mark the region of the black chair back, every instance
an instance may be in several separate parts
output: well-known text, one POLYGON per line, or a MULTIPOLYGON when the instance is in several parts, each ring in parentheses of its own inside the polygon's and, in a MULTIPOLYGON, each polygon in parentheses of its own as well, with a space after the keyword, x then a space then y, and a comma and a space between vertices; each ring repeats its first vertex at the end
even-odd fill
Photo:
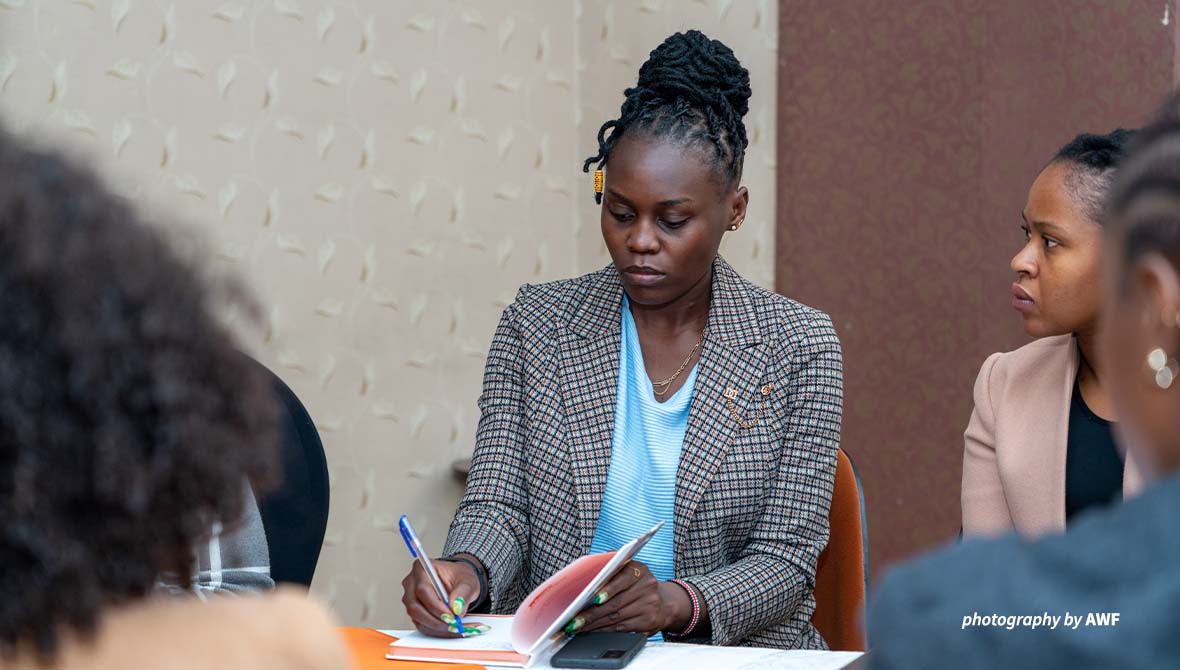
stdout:
POLYGON ((322 442, 307 410, 287 385, 274 373, 267 370, 280 401, 282 481, 278 488, 258 501, 269 550, 272 579, 277 583, 292 583, 310 586, 320 554, 327 524, 330 494, 326 458, 322 442))

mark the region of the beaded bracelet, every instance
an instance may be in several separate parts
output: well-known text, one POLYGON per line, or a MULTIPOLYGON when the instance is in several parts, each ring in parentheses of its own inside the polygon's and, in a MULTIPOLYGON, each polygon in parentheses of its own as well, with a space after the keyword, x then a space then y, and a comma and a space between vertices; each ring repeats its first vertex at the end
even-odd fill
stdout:
POLYGON ((670 580, 685 589, 689 596, 692 604, 693 610, 692 618, 686 628, 682 631, 678 633, 672 633, 672 637, 684 637, 689 635, 699 624, 701 611, 699 598, 694 588, 687 583, 679 579, 670 580))

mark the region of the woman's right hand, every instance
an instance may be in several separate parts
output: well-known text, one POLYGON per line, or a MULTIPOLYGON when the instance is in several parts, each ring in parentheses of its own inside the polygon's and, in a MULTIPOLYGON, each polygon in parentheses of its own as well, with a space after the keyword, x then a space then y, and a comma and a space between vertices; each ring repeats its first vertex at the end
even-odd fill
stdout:
POLYGON ((455 622, 455 615, 466 615, 468 605, 480 597, 480 582, 472 567, 465 563, 456 561, 434 560, 433 565, 453 602, 445 604, 437 594, 429 577, 418 561, 414 561, 411 571, 402 581, 403 593, 402 601, 417 630, 424 634, 436 637, 459 637, 455 622))

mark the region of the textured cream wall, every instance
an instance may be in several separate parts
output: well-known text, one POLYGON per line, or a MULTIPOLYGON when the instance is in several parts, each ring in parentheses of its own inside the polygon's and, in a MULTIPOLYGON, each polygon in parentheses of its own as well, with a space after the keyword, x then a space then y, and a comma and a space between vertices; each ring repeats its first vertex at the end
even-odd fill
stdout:
POLYGON ((249 347, 291 385, 313 415, 328 451, 333 497, 328 533, 313 589, 332 600, 346 624, 405 625, 399 582, 410 562, 393 525, 401 512, 412 515, 428 547, 438 551, 462 487, 451 478, 450 463, 472 449, 483 357, 500 312, 519 284, 568 276, 604 265, 588 178, 578 170, 600 120, 613 114, 648 50, 675 28, 698 27, 731 43, 756 77, 746 178, 751 188, 751 217, 725 253, 748 277, 772 285, 774 2, 614 3, 498 0, 466 3, 397 0, 0 0, 0 112, 11 127, 97 162, 115 189, 152 211, 164 211, 210 238, 217 264, 247 276, 266 306, 265 332, 248 334, 249 347))

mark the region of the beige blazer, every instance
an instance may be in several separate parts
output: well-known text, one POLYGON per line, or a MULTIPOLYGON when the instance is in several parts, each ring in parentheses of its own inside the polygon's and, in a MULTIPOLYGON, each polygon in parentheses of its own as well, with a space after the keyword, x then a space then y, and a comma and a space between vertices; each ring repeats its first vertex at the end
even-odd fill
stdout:
MULTIPOLYGON (((1065 477, 1069 411, 1079 363, 1078 349, 1072 334, 1039 339, 1012 352, 992 354, 983 364, 974 387, 974 409, 966 432, 961 496, 963 535, 991 535, 1013 530, 1027 537, 1065 530, 1065 477)), ((1143 487, 1141 471, 1127 459, 1123 485, 1124 497, 1131 497, 1143 487)))

